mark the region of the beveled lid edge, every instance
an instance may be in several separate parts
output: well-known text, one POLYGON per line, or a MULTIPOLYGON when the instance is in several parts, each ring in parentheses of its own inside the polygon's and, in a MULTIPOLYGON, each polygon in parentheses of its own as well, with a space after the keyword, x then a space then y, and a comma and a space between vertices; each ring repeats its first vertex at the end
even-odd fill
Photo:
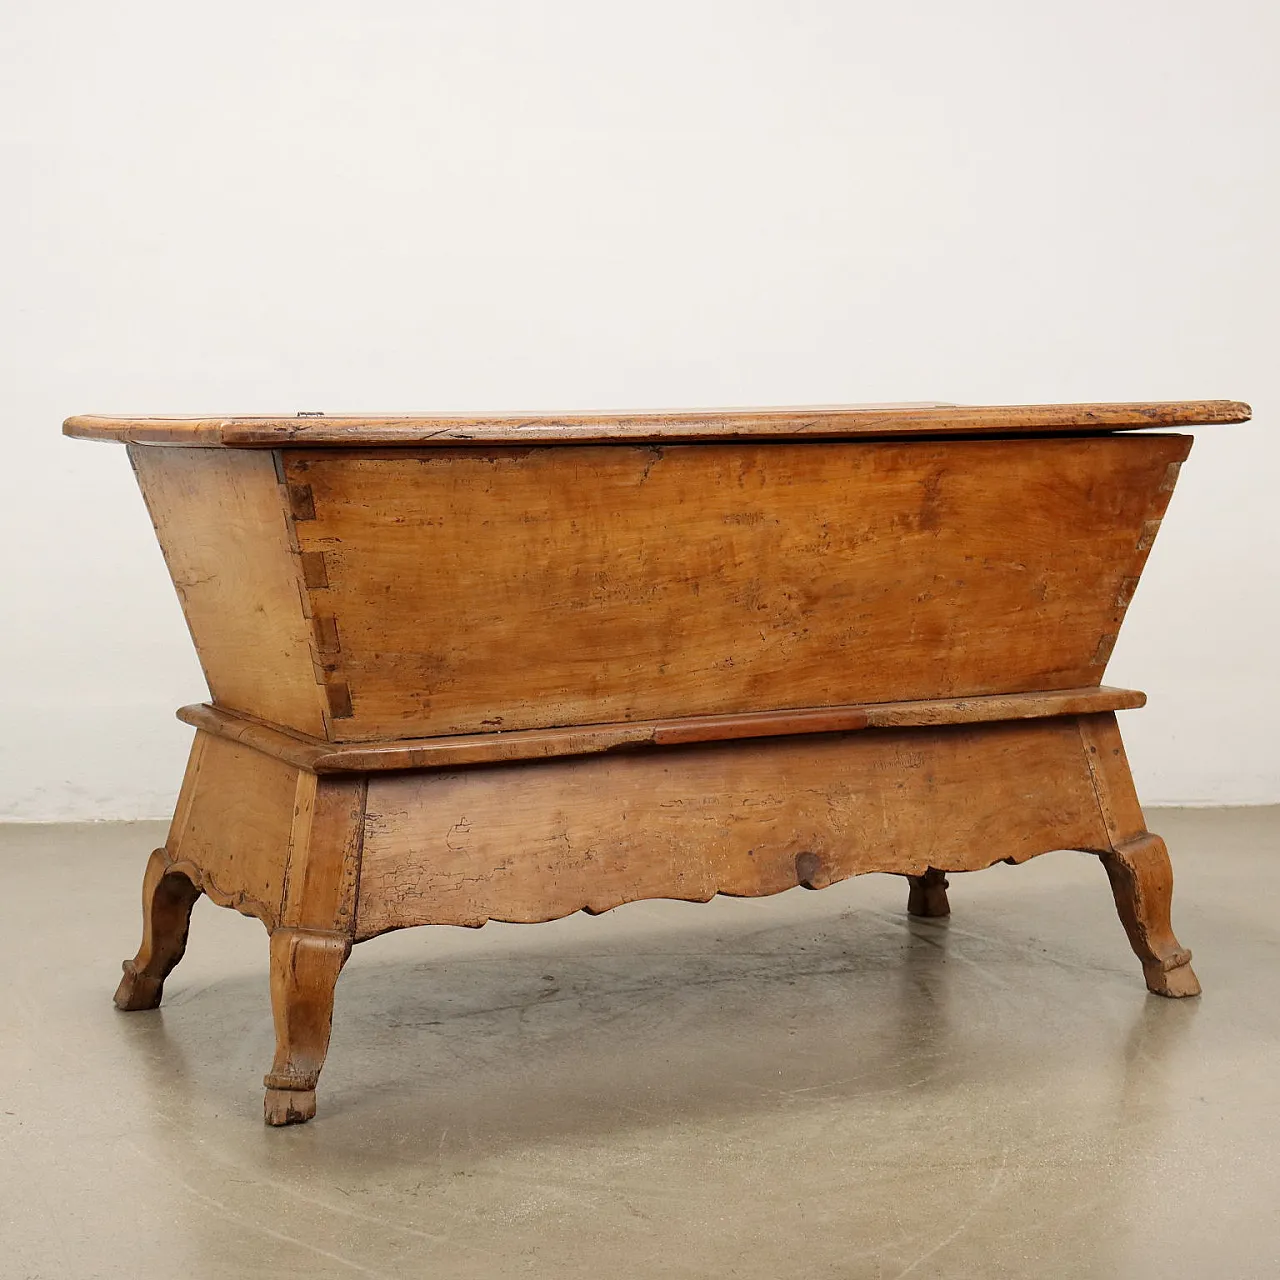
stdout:
POLYGON ((353 447, 490 445, 532 443, 672 443, 751 438, 796 440, 849 436, 967 436, 1131 430, 1244 422, 1252 416, 1249 404, 1230 400, 985 406, 946 405, 942 403, 604 412, 387 415, 180 417, 75 415, 63 422, 63 434, 75 438, 133 443, 218 447, 353 447))

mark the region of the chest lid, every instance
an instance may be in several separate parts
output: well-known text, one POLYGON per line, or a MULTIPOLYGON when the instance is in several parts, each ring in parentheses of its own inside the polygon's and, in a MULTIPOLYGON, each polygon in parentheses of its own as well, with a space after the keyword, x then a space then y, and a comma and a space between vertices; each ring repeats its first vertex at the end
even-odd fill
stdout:
POLYGON ((995 406, 970 406, 930 403, 601 412, 459 414, 327 415, 304 412, 293 416, 195 417, 72 416, 63 424, 66 436, 143 444, 269 448, 437 446, 581 443, 641 443, 712 442, 745 438, 791 440, 847 438, 977 437, 1011 435, 1080 434, 1245 421, 1252 415, 1248 405, 1234 400, 995 406))

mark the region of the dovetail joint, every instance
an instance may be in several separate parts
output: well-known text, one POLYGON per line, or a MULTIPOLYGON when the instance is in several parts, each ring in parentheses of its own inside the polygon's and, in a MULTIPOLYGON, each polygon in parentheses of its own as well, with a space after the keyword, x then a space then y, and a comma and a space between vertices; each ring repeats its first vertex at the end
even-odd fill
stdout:
POLYGON ((322 551, 300 552, 301 566, 304 582, 308 589, 321 589, 328 588, 329 584, 325 555, 322 551))
POLYGON ((1138 577, 1127 577, 1122 579, 1116 601, 1116 607, 1120 609, 1127 608, 1134 596, 1139 581, 1138 577))
POLYGON ((1160 528, 1161 521, 1157 519, 1144 522, 1137 546, 1139 552, 1148 551, 1152 546, 1160 528))
POLYGON ((353 717, 353 711, 348 683, 342 682, 332 682, 325 685, 325 689, 329 706, 331 719, 344 719, 353 717))
POLYGON ((308 521, 316 518, 312 486, 305 484, 289 483, 287 488, 291 513, 295 521, 308 521))
POLYGON ((318 654, 335 654, 340 652, 341 648, 336 617, 329 615, 316 615, 313 619, 313 623, 318 654))

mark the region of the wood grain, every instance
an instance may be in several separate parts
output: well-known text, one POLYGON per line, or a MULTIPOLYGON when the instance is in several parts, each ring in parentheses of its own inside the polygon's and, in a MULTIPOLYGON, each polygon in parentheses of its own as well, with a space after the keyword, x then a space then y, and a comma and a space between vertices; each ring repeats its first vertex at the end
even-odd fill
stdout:
POLYGON ((279 923, 299 779, 298 768, 229 740, 198 732, 192 751, 192 761, 165 849, 174 869, 182 872, 215 901, 261 919, 270 930, 279 923))
POLYGON ((362 841, 366 783, 362 777, 320 778, 313 774, 299 773, 280 917, 284 927, 342 933, 349 936, 354 932, 355 901, 362 841))
POLYGON ((132 447, 130 457, 213 697, 219 704, 321 736, 325 733, 324 702, 312 656, 313 638, 277 474, 270 454, 247 451, 132 447))
POLYGON ((1145 705, 1146 695, 1138 691, 1103 686, 1050 692, 891 703, 577 727, 353 744, 332 744, 201 703, 181 708, 177 718, 203 731, 235 741, 319 775, 437 768, 600 753, 618 750, 694 742, 877 728, 976 723, 1134 709, 1145 705))
POLYGON ((341 685, 351 714, 329 720, 332 740, 349 742, 1070 688, 1098 684, 1190 438, 1159 435, 1060 440, 720 445, 535 449, 286 452, 283 467, 291 487, 307 489, 315 517, 295 524, 300 551, 324 558, 326 588, 308 588, 314 618, 323 620, 325 679, 341 685))
POLYGON ((304 1122, 314 1117, 316 1106, 315 1090, 330 1040, 335 984, 352 946, 348 937, 280 927, 272 933, 270 950, 271 998, 277 1045, 272 1070, 265 1076, 264 1119, 269 1126, 280 1126, 304 1122))
POLYGON ((1191 952, 1179 944, 1171 925, 1173 873, 1165 844, 1160 837, 1148 832, 1115 715, 1103 713, 1079 717, 1078 723, 1092 782, 1109 842, 1101 857, 1111 885, 1117 910, 1132 949, 1141 961, 1147 986, 1153 993, 1174 998, 1200 995, 1200 983, 1190 966, 1191 952))
POLYGON ((666 441, 759 437, 786 439, 862 436, 967 435, 1124 430, 1246 421, 1252 412, 1247 404, 1226 399, 1176 402, 1098 403, 1067 405, 962 406, 934 404, 711 409, 610 413, 599 412, 462 414, 217 417, 121 417, 82 414, 65 420, 64 433, 77 438, 177 445, 251 447, 448 445, 471 442, 486 444, 527 442, 666 441))
POLYGON ((144 876, 142 893, 143 935, 137 956, 123 963, 123 975, 114 997, 117 1008, 129 1012, 155 1008, 161 1003, 164 980, 185 955, 191 912, 202 890, 187 875, 174 869, 164 849, 156 849, 150 856, 144 876))
POLYGON ((1192 953, 1180 945, 1172 930, 1170 915, 1173 881, 1172 869, 1165 844, 1158 835, 1144 833, 1103 853, 1102 860, 1112 887, 1117 910, 1133 951, 1142 964, 1147 986, 1153 993, 1172 998, 1198 996, 1201 992, 1200 984, 1191 966, 1192 953))
POLYGON ((980 869, 1002 859, 1019 861, 1055 848, 1109 849, 1076 722, 1067 719, 763 740, 425 774, 383 775, 370 779, 356 937, 427 922, 477 926, 488 920, 540 922, 583 909, 597 912, 650 896, 706 901, 717 893, 758 897, 805 883, 815 888, 867 871, 913 874, 980 869))
POLYGON ((1147 831, 1145 819, 1134 784, 1116 717, 1099 709, 1100 714, 1081 716, 1079 724, 1091 777, 1112 846, 1118 846, 1142 837, 1147 831))
POLYGON ((273 1126, 309 1120, 329 1040, 335 984, 353 941, 412 924, 543 920, 650 897, 760 896, 879 870, 909 877, 908 911, 938 918, 949 912, 946 875, 1067 847, 1099 853, 1150 989, 1168 996, 1200 991, 1170 924, 1172 874, 1163 841, 1147 831, 1113 713, 1145 699, 1099 683, 1191 441, 1182 435, 1115 435, 1143 428, 1245 420, 1250 409, 1235 401, 991 407, 880 406, 655 413, 327 418, 68 419, 67 434, 126 441, 216 704, 180 712, 198 730, 166 846, 151 856, 143 883, 143 941, 116 994, 121 1009, 153 1008, 185 945, 190 909, 200 891, 268 925, 276 1055, 266 1083, 265 1118, 273 1126))

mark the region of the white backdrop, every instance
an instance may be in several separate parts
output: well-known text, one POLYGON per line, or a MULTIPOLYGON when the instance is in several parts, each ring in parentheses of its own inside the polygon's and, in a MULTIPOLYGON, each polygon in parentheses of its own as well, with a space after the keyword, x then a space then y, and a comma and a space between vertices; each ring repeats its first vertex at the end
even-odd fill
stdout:
POLYGON ((1277 271, 1280 16, 1272 0, 851 3, 847 0, 566 2, 117 4, 50 1, 3 6, 2 409, 1 817, 33 819, 167 816, 190 734, 171 714, 204 686, 122 449, 60 439, 68 412, 256 412, 676 406, 940 399, 974 403, 1222 397, 1252 401, 1255 424, 1201 429, 1107 677, 1149 690, 1152 705, 1123 719, 1144 800, 1207 803, 1280 801, 1276 635, 1279 629, 1277 271))

